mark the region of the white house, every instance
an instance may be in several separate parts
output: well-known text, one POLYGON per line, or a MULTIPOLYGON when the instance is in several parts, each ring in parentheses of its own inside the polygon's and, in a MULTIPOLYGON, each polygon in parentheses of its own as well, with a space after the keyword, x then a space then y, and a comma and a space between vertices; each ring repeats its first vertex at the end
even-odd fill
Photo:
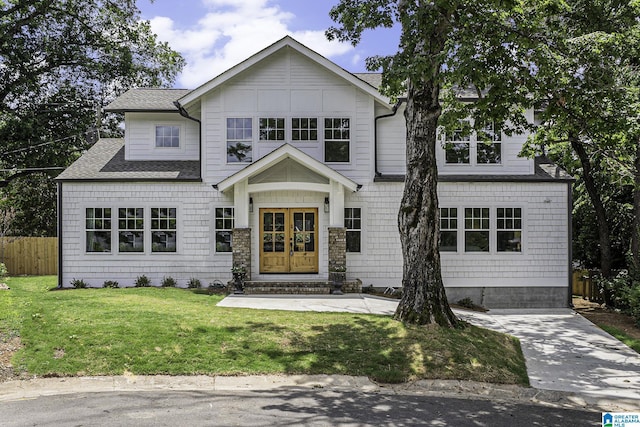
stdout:
MULTIPOLYGON (((81 279, 93 286, 101 286, 105 280, 117 280, 121 286, 132 285, 136 277, 145 274, 156 286, 167 275, 184 285, 192 276, 204 283, 230 280, 233 264, 247 268, 248 286, 263 287, 278 282, 292 292, 324 292, 331 268, 345 266, 352 286, 401 286, 402 262, 397 220, 405 170, 405 128, 402 103, 394 105, 376 89, 379 75, 350 73, 287 36, 194 90, 132 89, 107 106, 107 110, 125 113, 125 139, 102 139, 57 178, 59 189, 60 286, 69 286, 71 279, 81 279)), ((439 149, 439 191, 443 278, 450 301, 468 297, 487 307, 558 307, 568 305, 571 256, 571 178, 549 161, 517 157, 528 135, 506 137, 488 127, 484 135, 450 135, 439 149)))

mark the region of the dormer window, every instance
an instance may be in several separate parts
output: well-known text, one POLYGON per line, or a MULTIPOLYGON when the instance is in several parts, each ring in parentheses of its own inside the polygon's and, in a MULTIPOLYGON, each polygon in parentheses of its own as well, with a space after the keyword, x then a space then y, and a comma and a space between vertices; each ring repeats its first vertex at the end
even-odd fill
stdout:
POLYGON ((445 164, 456 165, 496 165, 502 163, 501 136, 501 132, 496 130, 493 122, 481 127, 477 132, 473 132, 468 121, 464 120, 460 122, 459 128, 446 135, 446 139, 443 144, 444 156, 445 164))
POLYGON ((180 145, 180 126, 170 125, 156 125, 155 130, 155 146, 159 148, 178 148, 180 145))

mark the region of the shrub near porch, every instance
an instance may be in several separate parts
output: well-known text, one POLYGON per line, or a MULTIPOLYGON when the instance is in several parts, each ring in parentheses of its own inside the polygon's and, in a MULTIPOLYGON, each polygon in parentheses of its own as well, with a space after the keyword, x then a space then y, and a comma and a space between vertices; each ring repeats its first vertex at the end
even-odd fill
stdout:
POLYGON ((223 308, 215 305, 223 297, 198 294, 182 289, 166 288, 87 289, 49 291, 55 284, 55 277, 24 277, 7 279, 11 290, 0 293, 0 332, 18 332, 25 346, 14 358, 14 366, 39 376, 116 375, 127 373, 142 375, 164 374, 181 375, 205 374, 218 375, 262 374, 331 374, 364 375, 381 382, 398 382, 428 378, 459 379, 503 383, 527 384, 526 368, 519 344, 513 337, 470 326, 462 330, 406 326, 386 316, 338 313, 289 312, 223 308))

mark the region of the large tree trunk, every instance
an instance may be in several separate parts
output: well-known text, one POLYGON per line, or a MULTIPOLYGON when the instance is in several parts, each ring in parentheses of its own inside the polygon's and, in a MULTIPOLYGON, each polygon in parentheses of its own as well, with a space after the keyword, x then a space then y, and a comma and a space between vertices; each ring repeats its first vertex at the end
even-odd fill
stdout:
POLYGON ((632 259, 631 262, 631 273, 636 280, 640 280, 640 138, 637 142, 634 164, 634 181, 633 204, 633 208, 634 216, 632 229, 631 244, 632 259))
POLYGON ((611 268, 612 262, 610 232, 608 220, 605 208, 599 191, 596 184, 594 174, 594 168, 587 152, 583 144, 574 136, 569 137, 572 148, 580 160, 583 171, 583 178, 587 192, 592 203, 595 212, 598 225, 600 260, 600 269, 603 277, 611 277, 612 273, 611 268))
POLYGON ((403 295, 395 314, 395 319, 414 324, 436 324, 452 328, 460 323, 449 307, 447 300, 441 275, 441 267, 438 243, 439 233, 439 218, 437 192, 437 170, 435 154, 436 132, 441 109, 439 101, 439 85, 434 82, 420 82, 419 88, 409 80, 407 103, 405 114, 407 129, 406 141, 407 167, 405 186, 398 217, 398 222, 404 261, 403 272, 403 295))

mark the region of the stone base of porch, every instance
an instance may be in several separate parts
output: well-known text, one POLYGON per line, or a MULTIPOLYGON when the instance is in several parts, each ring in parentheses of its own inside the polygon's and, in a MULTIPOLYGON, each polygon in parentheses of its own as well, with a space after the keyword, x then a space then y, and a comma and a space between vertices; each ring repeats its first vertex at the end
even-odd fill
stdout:
MULTIPOLYGON (((269 294, 284 294, 301 295, 305 294, 309 295, 314 294, 330 294, 333 289, 333 284, 329 281, 246 281, 244 284, 244 294, 248 295, 269 294)), ((343 293, 361 293, 362 287, 362 282, 358 279, 348 279, 343 283, 342 290, 343 293)), ((233 288, 231 285, 231 292, 233 288)))

